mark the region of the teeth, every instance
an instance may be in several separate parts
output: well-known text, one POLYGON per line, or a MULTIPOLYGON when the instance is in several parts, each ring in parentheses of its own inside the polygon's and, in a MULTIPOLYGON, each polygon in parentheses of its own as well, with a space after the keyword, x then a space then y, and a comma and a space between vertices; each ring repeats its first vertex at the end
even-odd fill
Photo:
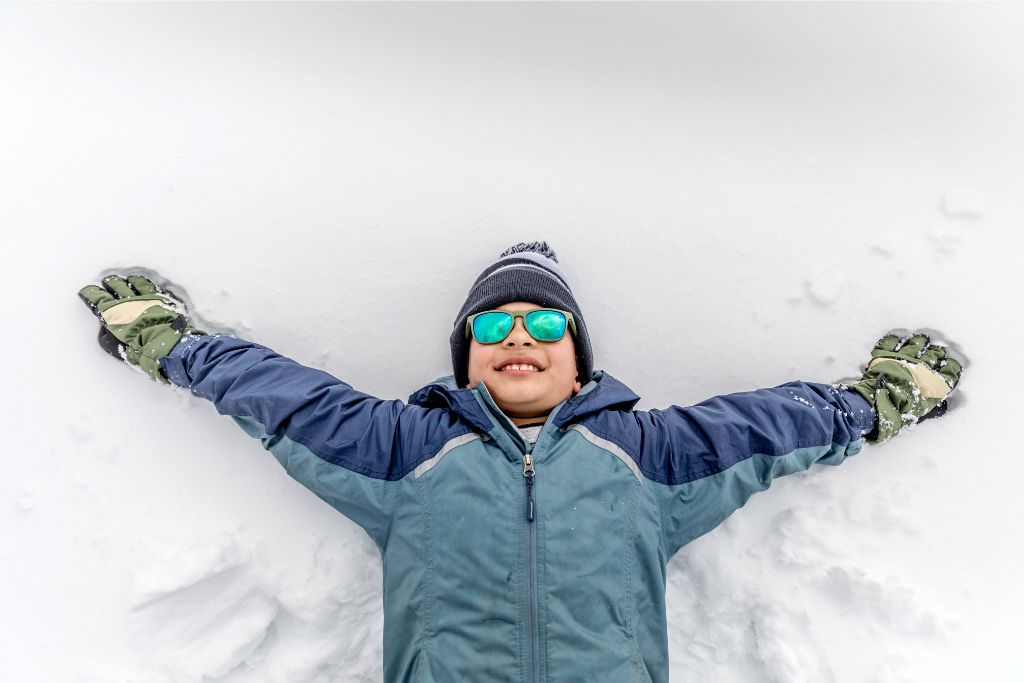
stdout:
POLYGON ((539 371, 535 366, 524 364, 510 364, 503 367, 502 370, 508 369, 519 370, 526 370, 539 371))

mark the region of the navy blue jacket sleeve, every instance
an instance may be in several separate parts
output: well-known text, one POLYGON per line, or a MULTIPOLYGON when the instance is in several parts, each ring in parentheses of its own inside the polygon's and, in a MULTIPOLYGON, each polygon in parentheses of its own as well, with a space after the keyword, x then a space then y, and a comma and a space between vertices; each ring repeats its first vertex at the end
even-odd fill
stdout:
POLYGON ((668 557, 685 544, 716 527, 757 492, 767 489, 775 477, 802 471, 817 463, 837 465, 861 449, 862 435, 871 431, 875 413, 863 398, 838 386, 797 381, 766 389, 714 397, 693 406, 635 412, 640 430, 640 469, 651 482, 662 507, 662 528, 668 557))
POLYGON ((219 413, 231 416, 248 434, 261 440, 265 448, 272 452, 289 474, 369 532, 379 545, 385 540, 397 490, 389 485, 402 479, 429 454, 438 451, 459 427, 455 415, 446 409, 407 405, 398 399, 384 400, 365 394, 326 372, 304 366, 261 345, 228 335, 198 336, 186 335, 160 363, 169 380, 212 402, 219 413))

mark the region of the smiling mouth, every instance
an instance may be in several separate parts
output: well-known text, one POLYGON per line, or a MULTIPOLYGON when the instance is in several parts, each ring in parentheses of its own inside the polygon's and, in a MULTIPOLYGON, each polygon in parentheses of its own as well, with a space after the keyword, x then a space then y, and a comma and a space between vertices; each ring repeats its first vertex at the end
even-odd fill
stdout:
POLYGON ((506 366, 497 370, 502 374, 518 375, 536 374, 542 371, 538 368, 529 366, 520 366, 528 369, 516 369, 510 366, 506 366))

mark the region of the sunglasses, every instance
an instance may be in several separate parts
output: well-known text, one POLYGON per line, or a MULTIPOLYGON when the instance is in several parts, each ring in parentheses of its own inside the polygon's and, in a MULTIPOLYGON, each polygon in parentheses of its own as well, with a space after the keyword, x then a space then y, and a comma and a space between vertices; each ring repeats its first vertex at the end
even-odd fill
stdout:
POLYGON ((523 317, 525 329, 536 341, 551 342, 560 340, 565 334, 567 327, 571 329, 573 335, 578 334, 572 313, 555 309, 538 309, 527 312, 523 311, 512 312, 497 310, 484 311, 467 317, 466 338, 473 336, 480 344, 493 344, 503 341, 512 331, 516 318, 523 317))

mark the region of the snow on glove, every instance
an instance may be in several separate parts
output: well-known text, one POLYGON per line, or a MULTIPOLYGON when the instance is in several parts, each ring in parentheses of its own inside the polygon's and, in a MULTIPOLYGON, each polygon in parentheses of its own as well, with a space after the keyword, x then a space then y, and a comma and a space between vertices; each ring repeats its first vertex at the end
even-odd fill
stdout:
POLYGON ((103 288, 91 284, 79 290, 78 295, 100 319, 99 344, 108 353, 140 368, 160 383, 170 383, 160 370, 159 359, 168 354, 184 333, 201 334, 206 333, 189 325, 185 305, 173 293, 158 288, 152 281, 141 275, 129 275, 126 279, 114 274, 102 279, 103 288))
POLYGON ((864 438, 871 443, 879 443, 894 436, 907 425, 944 414, 946 407, 945 400, 959 382, 962 372, 962 363, 948 356, 944 346, 931 344, 928 335, 917 333, 905 341, 895 334, 888 334, 878 341, 871 354, 872 358, 861 380, 846 387, 860 395, 877 410, 876 429, 864 438))

